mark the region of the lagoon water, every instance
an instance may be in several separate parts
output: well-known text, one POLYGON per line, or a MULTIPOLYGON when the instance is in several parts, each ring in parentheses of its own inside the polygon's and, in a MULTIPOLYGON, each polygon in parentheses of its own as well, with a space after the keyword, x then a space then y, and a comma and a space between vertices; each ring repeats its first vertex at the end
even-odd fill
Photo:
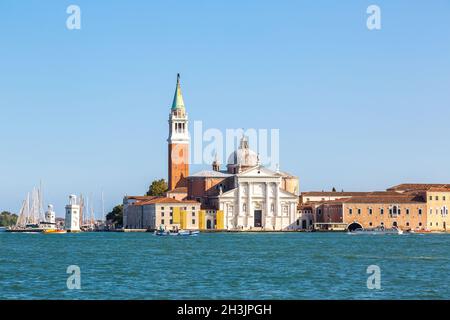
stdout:
POLYGON ((340 233, 206 233, 194 237, 157 237, 149 233, 90 233, 50 235, 0 233, 0 299, 450 299, 450 234, 415 234, 398 236, 392 235, 351 235, 340 233), (68 276, 66 272, 69 265, 78 265, 81 270, 81 290, 68 290, 66 283, 68 276), (367 285, 367 269, 368 265, 378 265, 381 271, 381 289, 368 290, 367 285))

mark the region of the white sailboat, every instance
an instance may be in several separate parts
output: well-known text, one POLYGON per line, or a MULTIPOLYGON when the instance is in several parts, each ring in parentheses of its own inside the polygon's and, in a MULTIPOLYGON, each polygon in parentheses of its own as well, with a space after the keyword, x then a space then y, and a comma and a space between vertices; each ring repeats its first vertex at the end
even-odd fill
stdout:
POLYGON ((41 232, 46 229, 54 227, 45 221, 45 218, 43 214, 42 197, 42 188, 41 186, 38 188, 33 188, 30 198, 30 193, 28 193, 26 199, 22 203, 18 219, 17 220, 16 225, 8 229, 7 231, 14 232, 41 232))

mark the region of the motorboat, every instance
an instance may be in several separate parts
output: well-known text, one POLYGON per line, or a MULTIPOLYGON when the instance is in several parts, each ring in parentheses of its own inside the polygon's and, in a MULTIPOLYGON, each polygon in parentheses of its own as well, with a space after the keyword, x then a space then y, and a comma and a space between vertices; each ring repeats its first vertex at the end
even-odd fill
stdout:
POLYGON ((195 230, 173 230, 169 231, 163 230, 158 230, 153 233, 157 236, 195 236, 199 234, 199 231, 195 230))
POLYGON ((42 232, 45 234, 66 234, 67 232, 66 230, 58 229, 47 229, 42 232))
POLYGON ((399 235, 404 234, 402 230, 396 227, 388 228, 382 227, 384 226, 378 226, 380 227, 370 228, 359 228, 352 231, 349 231, 349 234, 362 234, 377 235, 394 234, 399 235))

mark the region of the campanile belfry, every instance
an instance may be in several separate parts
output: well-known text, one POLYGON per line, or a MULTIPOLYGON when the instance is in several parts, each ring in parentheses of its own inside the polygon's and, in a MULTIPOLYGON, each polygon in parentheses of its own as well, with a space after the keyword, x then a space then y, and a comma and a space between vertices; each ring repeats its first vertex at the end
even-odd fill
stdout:
POLYGON ((168 156, 168 186, 169 190, 187 186, 187 177, 189 174, 189 147, 190 139, 188 129, 188 117, 186 112, 180 85, 180 76, 178 73, 176 87, 173 101, 169 118, 168 156))

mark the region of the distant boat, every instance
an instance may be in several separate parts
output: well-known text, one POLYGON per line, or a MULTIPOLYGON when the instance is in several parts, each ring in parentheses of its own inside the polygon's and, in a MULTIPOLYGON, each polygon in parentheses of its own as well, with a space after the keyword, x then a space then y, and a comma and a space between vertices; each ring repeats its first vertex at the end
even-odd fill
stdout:
POLYGON ((159 230, 154 233, 157 236, 197 236, 199 233, 199 231, 189 230, 177 230, 171 231, 159 230))
POLYGON ((66 230, 58 229, 48 229, 43 231, 44 234, 66 234, 67 232, 66 230))
POLYGON ((0 232, 5 232, 6 231, 6 227, 0 227, 0 232))
POLYGON ((375 235, 394 234, 400 235, 404 233, 403 232, 402 230, 396 227, 390 228, 386 228, 382 226, 378 227, 372 228, 359 228, 349 232, 349 234, 362 234, 375 235))

